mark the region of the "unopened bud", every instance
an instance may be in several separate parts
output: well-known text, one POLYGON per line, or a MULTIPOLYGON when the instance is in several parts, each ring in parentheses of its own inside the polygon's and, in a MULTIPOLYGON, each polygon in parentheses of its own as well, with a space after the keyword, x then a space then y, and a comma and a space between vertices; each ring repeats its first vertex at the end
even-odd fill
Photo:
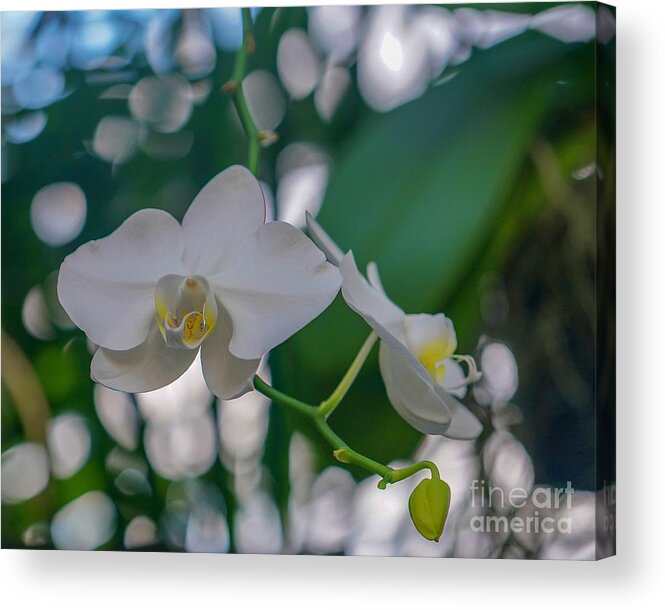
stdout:
POLYGON ((421 481, 414 489, 409 499, 409 510, 413 523, 420 534, 426 539, 438 542, 443 531, 449 510, 451 494, 450 486, 445 482, 439 479, 428 478, 421 481))

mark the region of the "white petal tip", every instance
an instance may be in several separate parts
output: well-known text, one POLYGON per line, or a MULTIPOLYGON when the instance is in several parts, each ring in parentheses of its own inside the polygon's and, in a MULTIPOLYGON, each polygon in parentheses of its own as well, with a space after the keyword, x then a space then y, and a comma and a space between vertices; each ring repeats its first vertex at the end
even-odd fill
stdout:
POLYGON ((343 252, 308 211, 306 214, 306 222, 310 238, 325 255, 327 260, 335 266, 339 266, 341 261, 344 256, 343 252))

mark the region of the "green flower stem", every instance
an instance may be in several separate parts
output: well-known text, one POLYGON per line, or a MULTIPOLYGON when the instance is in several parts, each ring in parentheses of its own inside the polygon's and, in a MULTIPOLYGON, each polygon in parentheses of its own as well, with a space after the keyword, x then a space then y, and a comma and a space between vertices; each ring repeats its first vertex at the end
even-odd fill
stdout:
POLYGON ((224 84, 223 89, 229 94, 238 114, 242 126, 248 139, 248 158, 247 162, 248 168, 253 174, 257 175, 260 160, 261 134, 252 117, 242 88, 242 83, 246 75, 249 56, 256 50, 256 42, 252 30, 252 20, 249 8, 242 8, 243 42, 236 55, 231 79, 224 84))
POLYGON ((343 399, 355 380, 371 351, 377 339, 377 335, 372 331, 365 341, 355 358, 338 385, 330 396, 319 405, 319 413, 325 420, 331 415, 343 399))
POLYGON ((395 471, 391 468, 363 455, 349 447, 330 427, 323 415, 317 413, 314 417, 314 422, 322 435, 326 440, 334 449, 333 454, 336 459, 343 463, 353 464, 380 476, 382 480, 391 475, 395 471))
POLYGON ((420 470, 429 469, 431 474, 431 479, 440 480, 440 475, 437 467, 433 462, 425 460, 400 469, 390 469, 393 471, 379 483, 379 488, 384 489, 388 483, 395 483, 405 479, 420 471, 420 470))
MULTIPOLYGON (((358 466, 381 477, 378 486, 383 490, 389 484, 403 480, 424 469, 429 469, 433 479, 440 479, 439 472, 435 464, 429 461, 422 461, 401 469, 395 469, 371 459, 349 447, 347 443, 332 430, 327 421, 327 416, 319 407, 305 403, 286 394, 272 387, 257 375, 254 379, 254 388, 263 394, 274 402, 293 409, 312 420, 321 434, 333 449, 333 455, 338 461, 358 466)), ((368 352, 373 344, 370 340, 371 334, 363 347, 369 344, 368 352)))
POLYGON ((294 409, 298 411, 302 414, 310 418, 315 416, 318 408, 298 400, 274 388, 263 380, 257 375, 254 376, 254 388, 275 402, 294 409))

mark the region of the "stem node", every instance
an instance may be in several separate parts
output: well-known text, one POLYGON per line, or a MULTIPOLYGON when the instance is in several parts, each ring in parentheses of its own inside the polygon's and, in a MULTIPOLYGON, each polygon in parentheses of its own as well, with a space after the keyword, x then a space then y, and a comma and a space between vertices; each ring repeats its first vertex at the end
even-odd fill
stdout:
POLYGON ((260 131, 259 136, 260 143, 263 148, 267 148, 269 146, 273 144, 278 141, 278 136, 275 132, 271 131, 260 131))
POLYGON ((236 55, 232 74, 230 80, 221 87, 230 97, 235 107, 241 124, 248 140, 247 163, 248 169, 256 176, 258 172, 260 156, 261 136, 248 107, 243 91, 242 86, 247 70, 248 58, 256 49, 256 40, 252 32, 252 21, 250 9, 242 7, 243 33, 243 43, 236 55))
POLYGON ((333 455, 339 462, 346 463, 351 463, 351 456, 346 448, 340 448, 342 449, 337 449, 333 451, 333 455))
POLYGON ((235 95, 237 92, 239 87, 238 83, 234 80, 230 80, 222 85, 222 91, 231 96, 235 95))

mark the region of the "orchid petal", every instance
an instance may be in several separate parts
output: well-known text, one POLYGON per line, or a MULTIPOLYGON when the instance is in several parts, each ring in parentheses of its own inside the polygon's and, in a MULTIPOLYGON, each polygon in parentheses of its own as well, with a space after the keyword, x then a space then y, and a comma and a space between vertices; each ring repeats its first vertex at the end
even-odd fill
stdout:
POLYGON ((406 315, 404 323, 404 329, 406 342, 410 350, 417 354, 430 345, 435 344, 442 355, 442 360, 452 356, 457 346, 457 338, 452 321, 443 314, 432 315, 428 314, 406 315))
POLYGON ((482 432, 482 426, 476 417, 455 398, 443 389, 434 384, 432 380, 423 378, 418 369, 414 367, 411 360, 404 358, 402 353, 393 349, 386 343, 382 343, 380 350, 380 368, 389 399, 396 411, 412 426, 423 433, 440 435, 459 440, 470 440, 475 438, 482 432))
POLYGON ((346 255, 341 250, 312 216, 308 213, 306 217, 308 229, 313 241, 324 253, 328 261, 339 267, 343 277, 342 288, 343 295, 348 305, 369 323, 382 339, 382 333, 392 335, 384 327, 400 323, 404 316, 404 312, 400 309, 388 298, 383 289, 375 263, 369 263, 368 268, 369 283, 362 275, 358 269, 354 256, 350 250, 346 255))
POLYGON ((367 266, 367 279, 369 284, 388 298, 383 286, 378 269, 378 265, 374 262, 370 262, 367 266))
POLYGON ((469 382, 461 365, 451 358, 449 358, 443 362, 445 373, 443 381, 440 385, 448 392, 453 395, 462 398, 466 395, 468 382, 469 382))
POLYGON ((217 323, 212 333, 203 343, 201 349, 203 374, 209 389, 218 397, 222 399, 230 399, 238 397, 253 389, 252 380, 260 364, 260 359, 245 360, 235 357, 229 350, 232 333, 231 319, 220 303, 217 303, 218 315, 217 323))
POLYGON ((342 290, 344 298, 349 306, 360 315, 367 320, 377 333, 382 338, 378 328, 373 327, 370 318, 382 327, 386 327, 401 323, 404 317, 404 312, 398 307, 380 290, 370 285, 359 271, 352 252, 350 251, 341 259, 339 267, 343 277, 342 290))
POLYGON ((451 422, 452 415, 442 397, 442 393, 438 392, 431 381, 423 378, 414 367, 410 366, 408 361, 402 357, 386 343, 381 343, 379 359, 380 368, 389 399, 396 411, 412 426, 424 434, 445 434, 451 422))
POLYGON ((194 360, 198 350, 173 349, 167 347, 156 325, 154 323, 145 341, 137 347, 124 351, 114 351, 100 347, 94 355, 91 366, 91 375, 94 380, 111 389, 128 392, 146 392, 165 386, 181 376, 189 367, 194 360))
POLYGON ((58 283, 58 298, 71 319, 96 344, 112 350, 128 350, 143 343, 150 329, 154 312, 154 287, 158 279, 165 274, 182 272, 182 259, 184 244, 180 227, 176 220, 166 212, 154 209, 146 209, 134 213, 115 231, 105 238, 87 243, 65 258, 60 268, 58 283))
POLYGON ((447 438, 458 440, 474 440, 481 434, 483 427, 481 423, 475 415, 453 396, 448 395, 446 402, 448 407, 452 414, 452 420, 445 434, 447 438))
MULTIPOLYGON (((376 333, 380 339, 384 342, 403 360, 408 363, 409 367, 425 384, 432 385, 431 376, 407 346, 403 331, 405 315, 377 286, 371 286, 358 270, 352 252, 348 252, 343 258, 340 265, 343 279, 342 288, 343 295, 348 305, 362 317, 376 333)), ((373 281, 378 280, 378 275, 373 273, 373 281)))
POLYGON ((375 264, 371 262, 368 268, 370 282, 365 279, 359 271, 352 251, 345 254, 341 250, 312 216, 307 213, 307 225, 313 241, 324 253, 328 261, 339 267, 343 277, 342 288, 343 296, 349 306, 368 322, 382 339, 382 332, 390 334, 384 327, 400 323, 404 316, 404 312, 395 305, 386 295, 382 287, 375 264))
POLYGON ((306 222, 309 233, 312 240, 324 253, 327 260, 335 266, 339 266, 344 253, 330 237, 309 212, 306 212, 306 222))
POLYGON ((262 226, 238 249, 236 263, 209 278, 221 302, 230 315, 233 325, 233 334, 229 349, 236 357, 249 360, 259 358, 299 330, 320 314, 333 300, 339 289, 341 278, 338 270, 326 261, 323 254, 302 232, 291 225, 281 222, 271 222, 262 226))
POLYGON ((265 221, 265 205, 263 192, 256 178, 244 167, 237 165, 228 168, 211 179, 198 194, 187 211, 182 222, 182 228, 187 243, 186 252, 186 261, 191 273, 199 274, 207 277, 216 272, 229 261, 234 262, 237 251, 265 221))

